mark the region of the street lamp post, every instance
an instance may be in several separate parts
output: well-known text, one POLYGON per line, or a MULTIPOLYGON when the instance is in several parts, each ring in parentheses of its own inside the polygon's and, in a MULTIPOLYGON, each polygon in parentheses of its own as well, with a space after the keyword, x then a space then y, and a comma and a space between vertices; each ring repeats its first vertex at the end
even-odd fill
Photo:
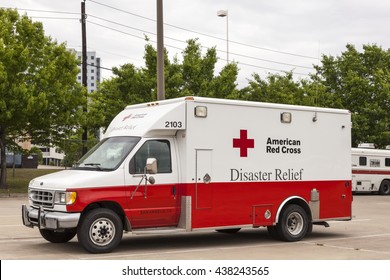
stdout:
POLYGON ((227 49, 227 63, 229 63, 229 38, 228 21, 228 10, 220 10, 217 12, 217 16, 222 17, 226 17, 226 33, 227 33, 226 37, 227 49))
POLYGON ((160 100, 164 100, 165 98, 165 92, 164 69, 164 46, 163 23, 163 0, 157 0, 156 4, 157 8, 157 99, 160 100))

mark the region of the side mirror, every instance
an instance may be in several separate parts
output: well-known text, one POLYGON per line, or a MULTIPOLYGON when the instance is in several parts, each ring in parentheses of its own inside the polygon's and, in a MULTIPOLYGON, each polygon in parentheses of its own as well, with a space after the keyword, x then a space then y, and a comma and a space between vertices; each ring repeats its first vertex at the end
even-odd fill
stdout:
POLYGON ((145 167, 147 175, 148 174, 156 174, 157 172, 157 159, 155 158, 147 158, 146 163, 146 167, 145 167))

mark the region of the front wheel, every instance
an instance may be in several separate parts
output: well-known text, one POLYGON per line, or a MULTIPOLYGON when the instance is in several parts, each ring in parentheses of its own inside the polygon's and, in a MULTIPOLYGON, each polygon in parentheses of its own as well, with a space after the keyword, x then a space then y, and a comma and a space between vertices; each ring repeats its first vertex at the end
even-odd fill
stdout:
POLYGON ((78 239, 82 246, 90 253, 107 253, 112 251, 121 241, 123 233, 123 225, 119 216, 113 210, 102 208, 98 208, 86 213, 82 220, 77 232, 78 239))
POLYGON ((383 180, 380 186, 379 193, 379 194, 384 195, 390 195, 390 181, 388 180, 383 180))
POLYGON ((39 229, 41 236, 46 240, 52 243, 65 243, 71 240, 76 234, 76 230, 74 229, 68 229, 60 231, 51 230, 45 229, 39 229))
POLYGON ((286 206, 281 215, 279 222, 276 227, 278 234, 283 241, 287 241, 292 242, 301 240, 307 233, 309 229, 309 220, 307 214, 301 206, 295 204, 291 204, 286 206))

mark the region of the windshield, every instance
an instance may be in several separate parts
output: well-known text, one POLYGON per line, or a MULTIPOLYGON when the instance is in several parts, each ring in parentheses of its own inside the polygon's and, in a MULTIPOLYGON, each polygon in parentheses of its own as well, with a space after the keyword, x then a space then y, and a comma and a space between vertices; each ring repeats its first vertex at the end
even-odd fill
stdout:
POLYGON ((100 142, 95 146, 85 155, 79 161, 73 169, 88 169, 106 171, 115 170, 123 161, 126 157, 131 151, 141 138, 137 137, 122 136, 120 137, 114 137, 105 139, 100 142))

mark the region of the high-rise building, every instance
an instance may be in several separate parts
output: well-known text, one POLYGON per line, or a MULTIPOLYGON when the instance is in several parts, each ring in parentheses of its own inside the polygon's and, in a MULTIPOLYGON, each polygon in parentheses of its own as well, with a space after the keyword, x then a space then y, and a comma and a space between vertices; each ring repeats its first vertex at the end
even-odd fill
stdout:
MULTIPOLYGON (((100 82, 101 76, 100 67, 101 59, 96 56, 96 51, 88 51, 87 54, 87 86, 88 92, 96 91, 97 87, 100 82)), ((43 165, 48 165, 61 166, 64 158, 64 154, 58 148, 54 147, 37 146, 43 153, 43 165)), ((82 52, 77 51, 73 49, 68 49, 75 53, 80 62, 82 61, 82 52)), ((82 67, 81 63, 79 67, 80 71, 77 77, 77 80, 81 85, 82 81, 82 67)), ((31 141, 26 143, 19 143, 22 147, 29 150, 31 147, 31 141)))
MULTIPOLYGON (((88 92, 96 91, 97 87, 97 86, 100 82, 101 76, 100 67, 101 63, 101 59, 100 58, 96 56, 96 52, 94 51, 88 51, 87 54, 87 86, 88 92)), ((79 66, 80 72, 78 75, 77 79, 79 83, 82 83, 82 65, 79 66)), ((77 50, 76 54, 81 63, 82 60, 82 52, 78 51, 77 50)))

